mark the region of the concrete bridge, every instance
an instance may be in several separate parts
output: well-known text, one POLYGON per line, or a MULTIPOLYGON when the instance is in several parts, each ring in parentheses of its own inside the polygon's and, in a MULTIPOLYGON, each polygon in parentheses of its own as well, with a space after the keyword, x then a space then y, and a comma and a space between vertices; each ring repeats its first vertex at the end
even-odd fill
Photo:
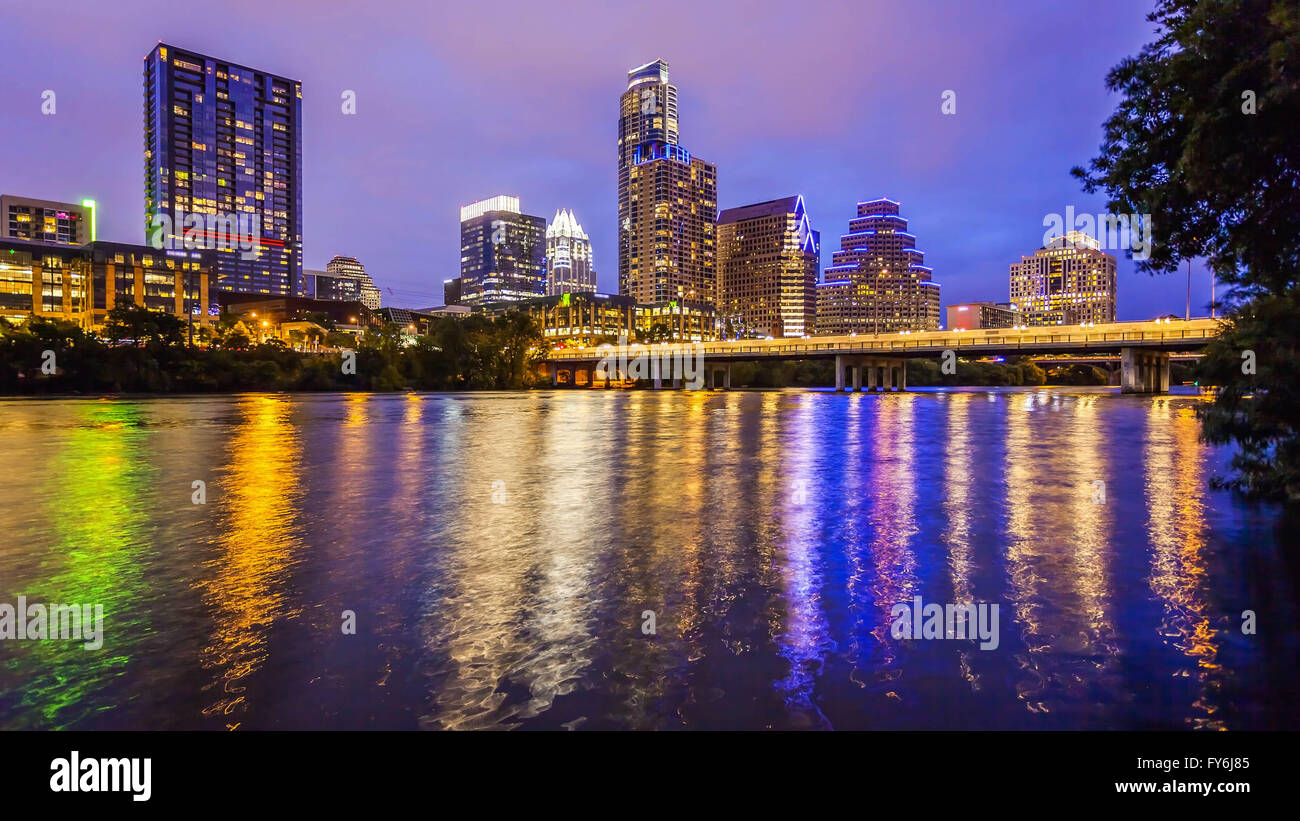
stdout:
POLYGON ((961 358, 1068 355, 1119 357, 1123 393, 1168 392, 1170 355, 1200 351, 1221 332, 1218 319, 1196 318, 1074 326, 1040 326, 1017 329, 956 330, 695 343, 607 345, 585 348, 558 348, 549 352, 544 362, 553 384, 592 386, 624 378, 648 378, 657 390, 669 378, 673 387, 689 386, 693 376, 702 370, 703 388, 730 388, 730 364, 740 361, 825 359, 835 360, 836 390, 906 390, 907 360, 925 358, 942 359, 948 351, 961 358))

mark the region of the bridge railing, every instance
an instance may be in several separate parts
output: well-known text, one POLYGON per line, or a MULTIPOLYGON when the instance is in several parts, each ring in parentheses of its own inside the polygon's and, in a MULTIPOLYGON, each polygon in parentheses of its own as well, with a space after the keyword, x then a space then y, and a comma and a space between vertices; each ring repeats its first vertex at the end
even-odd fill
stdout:
MULTIPOLYGON (((795 340, 754 340, 700 343, 704 356, 777 355, 841 353, 884 354, 924 349, 941 350, 965 350, 987 347, 1005 348, 1011 344, 1020 349, 1028 346, 1091 343, 1209 341, 1218 336, 1218 325, 1207 320, 1193 320, 1194 326, 1133 329, 1110 329, 1047 333, 1032 330, 1018 331, 975 331, 956 333, 944 332, 889 335, 824 337, 795 340)), ((615 347, 553 350, 548 356, 549 360, 589 360, 607 355, 615 347)), ((631 343, 628 347, 637 350, 677 351, 684 347, 681 343, 631 343)), ((694 353, 695 349, 687 344, 687 349, 694 353)))

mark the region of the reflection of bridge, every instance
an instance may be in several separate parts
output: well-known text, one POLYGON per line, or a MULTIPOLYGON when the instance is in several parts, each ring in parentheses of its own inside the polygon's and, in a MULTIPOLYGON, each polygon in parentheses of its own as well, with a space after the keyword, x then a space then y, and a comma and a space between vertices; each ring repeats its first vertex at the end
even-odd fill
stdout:
POLYGON ((551 350, 545 360, 553 384, 584 384, 591 385, 629 376, 620 370, 644 353, 650 360, 648 377, 658 389, 666 376, 678 387, 681 374, 668 370, 670 363, 703 355, 706 387, 730 387, 730 364, 737 361, 835 359, 836 390, 906 390, 906 361, 921 358, 943 359, 948 350, 963 358, 1051 355, 1119 355, 1123 392, 1151 393, 1168 391, 1170 354, 1198 351, 1219 335, 1221 323, 1212 319, 1125 322, 1090 326, 1048 326, 1019 329, 960 330, 696 343, 633 344, 621 349, 611 346, 551 350), (613 364, 622 353, 622 365, 613 364))

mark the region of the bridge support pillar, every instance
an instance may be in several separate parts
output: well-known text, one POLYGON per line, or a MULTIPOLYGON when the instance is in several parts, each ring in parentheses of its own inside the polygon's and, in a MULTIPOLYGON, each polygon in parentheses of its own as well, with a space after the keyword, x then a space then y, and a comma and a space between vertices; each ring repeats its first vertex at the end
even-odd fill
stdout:
POLYGON ((711 390, 726 390, 730 388, 730 365, 721 366, 713 365, 708 367, 708 377, 706 387, 711 390))
POLYGON ((552 388, 558 386, 558 378, 559 368, 557 363, 550 363, 548 366, 550 380, 552 388))
POLYGON ((845 382, 844 375, 844 357, 840 355, 836 355, 834 362, 835 374, 835 392, 842 392, 844 389, 845 382))
POLYGON ((905 392, 907 389, 907 360, 904 359, 899 361, 899 369, 900 383, 897 389, 905 392))
POLYGON ((851 381, 851 390, 854 392, 860 392, 862 389, 862 372, 864 367, 861 363, 850 366, 852 378, 851 381))
POLYGON ((660 357, 656 355, 651 358, 651 374, 653 390, 662 390, 661 364, 660 357))
POLYGON ((875 361, 868 361, 863 367, 866 372, 866 384, 865 389, 868 391, 874 391, 877 387, 877 370, 875 361))
POLYGON ((1123 348, 1121 352, 1121 373, 1120 384, 1122 393, 1167 393, 1169 388, 1169 354, 1162 351, 1154 351, 1135 348, 1123 348))

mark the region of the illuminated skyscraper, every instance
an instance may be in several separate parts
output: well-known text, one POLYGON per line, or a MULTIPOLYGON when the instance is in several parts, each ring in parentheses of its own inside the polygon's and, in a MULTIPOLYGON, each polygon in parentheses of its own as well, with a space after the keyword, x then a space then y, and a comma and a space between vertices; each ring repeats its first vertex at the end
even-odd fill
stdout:
POLYGON ((717 264, 719 284, 719 310, 725 331, 731 336, 764 337, 797 337, 813 331, 816 307, 816 289, 819 271, 819 233, 811 228, 802 196, 784 198, 722 211, 718 223, 717 264))
POLYGON ((563 209, 558 211, 546 231, 547 277, 546 295, 597 291, 596 276, 593 266, 590 239, 571 212, 563 209))
POLYGON ((833 254, 833 265, 825 270, 825 281, 817 286, 816 334, 889 333, 907 330, 938 330, 940 318, 940 287, 931 280, 931 269, 923 265, 925 255, 915 247, 915 237, 907 232, 908 222, 899 215, 899 203, 882 198, 857 204, 857 218, 850 220, 850 232, 841 237, 841 249, 833 254))
POLYGON ((1071 231, 1049 241, 1048 245, 1010 265, 1010 297, 1013 307, 1021 312, 1027 325, 1057 325, 1089 322, 1108 323, 1116 321, 1116 258, 1100 250, 1100 243, 1088 234, 1071 231))
POLYGON ((343 281, 349 280, 355 283, 356 297, 334 297, 356 299, 372 310, 378 310, 381 305, 381 293, 365 270, 365 266, 355 258, 336 255, 327 264, 324 278, 318 276, 316 288, 318 293, 322 291, 322 286, 330 276, 337 281, 332 286, 340 291, 349 290, 343 281))
POLYGON ((302 252, 301 82, 159 43, 144 59, 145 133, 145 220, 146 242, 153 233, 155 215, 171 220, 171 241, 181 248, 186 217, 194 214, 257 220, 257 254, 226 248, 218 249, 215 282, 218 290, 295 296, 305 292, 302 252))
POLYGON ((711 305, 716 302, 715 250, 717 209, 717 167, 694 157, 678 144, 677 89, 668 82, 668 64, 660 59, 629 71, 627 89, 620 99, 618 186, 619 291, 642 303, 657 304, 686 299, 711 305))
POLYGON ((469 306, 518 301, 545 295, 546 269, 545 218, 523 214, 518 197, 502 195, 461 207, 461 275, 456 283, 459 304, 469 306))

